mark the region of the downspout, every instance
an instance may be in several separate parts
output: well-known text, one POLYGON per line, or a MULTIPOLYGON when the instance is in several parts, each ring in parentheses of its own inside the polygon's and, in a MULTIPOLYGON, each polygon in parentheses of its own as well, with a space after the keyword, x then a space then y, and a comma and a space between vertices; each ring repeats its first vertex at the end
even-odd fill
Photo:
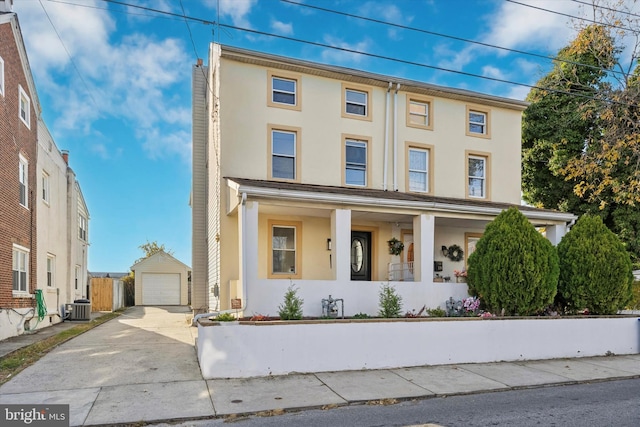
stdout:
POLYGON ((244 191, 241 198, 241 211, 242 221, 241 228, 243 233, 242 250, 242 306, 238 309, 221 310, 208 313, 202 313, 195 315, 192 321, 192 326, 197 326, 197 321, 201 318, 216 316, 225 313, 233 313, 245 310, 247 305, 247 274, 246 251, 246 244, 245 240, 246 232, 246 205, 247 195, 244 191))
POLYGON ((398 191, 397 174, 398 165, 397 152, 397 144, 398 146, 397 137, 397 95, 401 85, 397 82, 394 97, 394 101, 393 124, 393 169, 394 173, 393 182, 393 187, 394 191, 398 191))
POLYGON ((388 178, 388 152, 389 138, 388 131, 390 94, 390 90, 392 89, 393 83, 389 81, 386 95, 385 114, 384 139, 383 165, 383 190, 387 192, 388 178))

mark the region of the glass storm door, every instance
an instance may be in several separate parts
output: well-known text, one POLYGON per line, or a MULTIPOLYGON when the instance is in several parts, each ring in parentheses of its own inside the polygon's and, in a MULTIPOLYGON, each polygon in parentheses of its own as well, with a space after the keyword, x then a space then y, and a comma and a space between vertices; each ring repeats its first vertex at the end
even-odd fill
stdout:
POLYGON ((352 231, 350 252, 351 260, 351 280, 371 281, 371 232, 352 231))

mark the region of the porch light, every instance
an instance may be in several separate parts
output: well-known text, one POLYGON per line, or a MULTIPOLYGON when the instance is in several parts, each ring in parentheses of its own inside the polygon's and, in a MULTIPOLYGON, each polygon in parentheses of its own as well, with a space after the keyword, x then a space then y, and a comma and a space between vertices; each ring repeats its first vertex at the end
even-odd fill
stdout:
POLYGON ((441 246, 442 255, 446 257, 448 256, 448 250, 447 246, 443 246, 445 245, 441 246))
POLYGON ((327 245, 326 247, 328 251, 331 251, 332 249, 332 243, 331 238, 328 238, 327 241, 327 245))

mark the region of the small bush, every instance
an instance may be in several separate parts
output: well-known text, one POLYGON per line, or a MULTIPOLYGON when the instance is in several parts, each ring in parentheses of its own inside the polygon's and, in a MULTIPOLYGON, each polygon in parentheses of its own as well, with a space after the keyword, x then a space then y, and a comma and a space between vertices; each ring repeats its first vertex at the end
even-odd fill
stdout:
POLYGON ((303 305, 303 299, 297 295, 298 288, 297 290, 292 284, 287 290, 285 294, 283 304, 278 307, 278 313, 281 320, 298 320, 302 319, 303 315, 302 307, 303 305))
POLYGON ((552 303, 557 291, 559 268, 557 252, 551 243, 538 232, 535 228, 517 208, 513 207, 498 215, 486 228, 484 234, 477 243, 475 252, 468 258, 468 281, 471 295, 479 295, 488 311, 499 313, 529 315, 542 310, 552 303))
POLYGON ((431 317, 446 317, 446 311, 443 309, 439 307, 438 307, 431 309, 427 309, 427 314, 431 317))
POLYGON ((235 316, 233 314, 229 313, 221 313, 214 318, 214 320, 224 322, 233 321, 237 320, 235 316))
POLYGON ((385 318, 395 318, 401 316, 402 308, 402 298, 397 292, 395 288, 387 283, 388 284, 382 284, 379 294, 379 316, 385 318))
POLYGON ((358 313, 352 316, 355 319, 367 319, 371 317, 368 314, 364 313, 358 313))
POLYGON ((604 225, 600 217, 591 215, 583 215, 557 246, 561 269, 558 287, 558 301, 568 312, 579 312, 585 309, 592 314, 614 314, 625 307, 632 299, 631 285, 633 280, 631 259, 623 244, 617 236, 604 225))

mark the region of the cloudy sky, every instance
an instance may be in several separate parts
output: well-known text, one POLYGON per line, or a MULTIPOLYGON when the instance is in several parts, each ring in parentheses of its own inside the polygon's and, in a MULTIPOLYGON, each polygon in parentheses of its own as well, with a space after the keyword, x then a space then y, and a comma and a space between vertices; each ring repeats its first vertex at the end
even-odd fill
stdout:
POLYGON ((70 165, 75 171, 91 213, 89 267, 93 271, 125 272, 142 253, 137 247, 149 240, 165 244, 184 263, 191 265, 191 212, 188 205, 191 182, 191 68, 198 58, 207 58, 208 43, 215 42, 245 48, 524 100, 530 86, 550 69, 549 59, 487 46, 495 46, 552 57, 575 36, 576 17, 593 16, 593 11, 577 0, 290 0, 15 0, 14 11, 18 14, 45 121, 60 149, 70 150, 70 165))

